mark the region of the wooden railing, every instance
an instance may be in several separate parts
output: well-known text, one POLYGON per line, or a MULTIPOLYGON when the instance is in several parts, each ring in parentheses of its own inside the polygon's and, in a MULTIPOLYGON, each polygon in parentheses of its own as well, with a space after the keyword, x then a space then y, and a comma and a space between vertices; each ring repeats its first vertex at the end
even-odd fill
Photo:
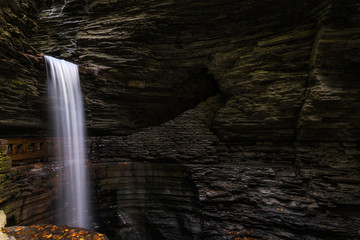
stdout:
POLYGON ((4 155, 10 157, 11 161, 15 161, 32 159, 43 158, 47 158, 48 154, 48 144, 46 139, 0 139, 0 152, 4 155))

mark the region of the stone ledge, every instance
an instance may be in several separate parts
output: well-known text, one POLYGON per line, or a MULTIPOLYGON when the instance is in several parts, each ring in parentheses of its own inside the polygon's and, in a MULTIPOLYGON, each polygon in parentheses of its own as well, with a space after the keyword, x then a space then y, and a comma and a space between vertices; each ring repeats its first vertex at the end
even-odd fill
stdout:
POLYGON ((47 225, 32 225, 30 226, 16 226, 8 227, 4 228, 4 232, 9 236, 13 236, 17 239, 28 240, 34 240, 62 239, 85 240, 109 240, 105 235, 87 229, 81 228, 77 228, 65 226, 47 225))

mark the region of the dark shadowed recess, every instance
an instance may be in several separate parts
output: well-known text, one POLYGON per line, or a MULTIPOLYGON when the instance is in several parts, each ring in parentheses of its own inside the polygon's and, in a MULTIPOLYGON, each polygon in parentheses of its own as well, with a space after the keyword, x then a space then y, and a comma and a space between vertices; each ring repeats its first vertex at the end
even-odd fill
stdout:
POLYGON ((94 194, 94 201, 93 205, 96 219, 95 227, 98 232, 105 232, 107 236, 111 239, 144 240, 143 239, 153 240, 170 239, 197 239, 202 231, 199 194, 188 170, 183 165, 174 163, 163 163, 133 162, 112 162, 110 169, 102 165, 97 165, 96 169, 92 169, 97 173, 93 183, 94 194))
MULTIPOLYGON (((96 110, 91 109, 87 109, 88 135, 91 136, 120 135, 125 135, 149 126, 156 126, 166 122, 174 118, 187 110, 194 108, 195 106, 209 97, 219 94, 219 85, 207 68, 201 68, 187 69, 189 77, 180 82, 175 84, 172 88, 171 95, 168 90, 160 89, 156 89, 151 87, 137 88, 126 86, 122 94, 112 95, 107 99, 108 96, 103 96, 103 100, 108 102, 117 106, 123 106, 125 110, 123 115, 119 115, 119 123, 122 126, 114 125, 110 125, 105 128, 98 125, 92 126, 91 122, 96 110), (153 95, 151 96, 151 92, 155 92, 159 96, 153 95), (121 121, 122 117, 126 120, 121 121), (133 109, 142 109, 140 111, 133 109), (166 96, 161 96, 163 94, 166 96)), ((86 75, 82 75, 83 82, 90 82, 92 78, 97 76, 86 75)), ((86 84, 84 84, 85 91, 84 95, 86 96, 86 84)), ((91 87, 96 89, 96 86, 91 87)))

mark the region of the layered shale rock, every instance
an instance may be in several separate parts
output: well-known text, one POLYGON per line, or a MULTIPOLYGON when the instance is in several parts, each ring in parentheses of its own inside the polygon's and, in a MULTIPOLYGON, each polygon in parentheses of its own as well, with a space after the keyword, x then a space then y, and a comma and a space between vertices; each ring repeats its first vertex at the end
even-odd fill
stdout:
MULTIPOLYGON (((131 239, 232 239, 241 238, 272 239, 358 239, 360 234, 359 203, 359 159, 360 152, 358 124, 360 120, 359 103, 359 4, 354 0, 337 1, 333 0, 293 1, 283 0, 167 1, 70 0, 57 2, 39 15, 39 32, 31 39, 32 55, 38 51, 81 64, 88 128, 92 135, 90 153, 93 179, 94 207, 99 218, 99 226, 116 238, 131 239)), ((35 76, 42 68, 32 61, 30 66, 19 53, 30 42, 7 29, 10 34, 0 46, 4 49, 12 43, 15 47, 1 59, 1 67, 9 69, 1 80, 1 124, 8 129, 21 129, 16 122, 24 121, 29 126, 40 126, 46 119, 38 106, 45 98, 43 86, 35 76), (12 89, 12 81, 22 76, 26 82, 12 89), (39 91, 36 100, 30 88, 39 91)), ((22 13, 10 7, 3 11, 2 19, 20 19, 22 13)), ((12 28, 4 20, 0 27, 12 28)), ((19 28, 21 20, 12 24, 19 28)))
MULTIPOLYGON (((104 230, 113 228, 114 235, 123 239, 202 239, 203 231, 202 209, 200 203, 198 190, 202 189, 194 183, 193 169, 183 163, 193 164, 203 170, 210 171, 214 162, 215 152, 211 144, 217 139, 208 129, 212 116, 219 107, 220 97, 217 97, 199 106, 204 111, 190 110, 175 119, 168 122, 159 127, 151 127, 132 135, 121 137, 114 137, 96 138, 92 140, 91 153, 92 167, 94 174, 94 196, 96 200, 96 208, 99 213, 101 221, 109 223, 99 227, 104 230), (210 169, 203 168, 203 164, 209 164, 210 169), (128 236, 123 234, 130 231, 128 236)), ((199 171, 195 179, 204 176, 205 172, 199 171)))
POLYGON ((33 40, 38 49, 46 54, 65 58, 80 64, 89 70, 89 75, 83 75, 83 82, 88 125, 91 134, 125 134, 146 126, 159 124, 170 119, 217 92, 217 85, 205 65, 210 53, 200 44, 194 48, 186 43, 192 42, 191 26, 198 19, 178 16, 176 12, 181 10, 183 6, 169 2, 160 3, 156 1, 139 4, 135 2, 111 1, 90 1, 84 5, 82 1, 66 1, 65 6, 61 3, 46 11, 41 15, 42 29, 33 40))
POLYGON ((38 52, 30 45, 28 40, 37 30, 37 15, 42 8, 48 7, 51 1, 36 1, 26 0, 20 1, 14 0, 10 1, 2 0, 0 4, 0 137, 0 208, 6 212, 8 225, 19 224, 45 223, 51 221, 54 215, 53 206, 54 195, 53 188, 53 173, 47 160, 47 155, 44 151, 45 139, 2 139, 6 137, 20 137, 24 138, 30 135, 42 135, 46 126, 45 97, 46 93, 44 84, 45 74, 42 70, 42 64, 36 56, 38 52))
POLYGON ((105 137, 94 139, 91 153, 93 171, 97 172, 94 188, 96 192, 95 197, 99 203, 94 205, 102 213, 106 213, 99 219, 109 219, 113 223, 120 222, 118 231, 125 231, 136 224, 137 229, 152 226, 133 239, 142 239, 145 235, 150 239, 233 239, 237 238, 274 239, 356 239, 358 235, 357 226, 359 226, 357 208, 358 190, 356 176, 358 169, 356 158, 357 147, 348 143, 312 143, 257 141, 256 143, 243 141, 241 145, 228 145, 211 131, 211 121, 222 105, 222 97, 215 97, 182 114, 178 117, 158 127, 151 127, 126 137, 105 137), (178 188, 179 183, 174 182, 174 177, 178 180, 194 186, 188 201, 185 187, 178 188), (153 211, 165 200, 173 207, 164 208, 159 212, 153 211), (146 206, 143 201, 155 194, 158 200, 146 206), (180 177, 173 171, 174 166, 190 177, 180 177), (183 229, 191 235, 172 235, 167 232, 178 233, 179 229, 183 229), (350 163, 352 167, 346 172, 340 169, 350 163), (159 214, 167 218, 166 222, 159 221, 159 214), (123 216, 130 218, 133 222, 126 224, 123 216), (144 165, 150 167, 153 171, 143 171, 144 165), (189 222, 179 221, 180 216, 185 217, 189 222), (174 219, 171 214, 177 215, 180 209, 181 215, 174 219), (337 171, 329 169, 337 164, 337 171), (164 166, 166 173, 157 166, 164 166), (349 154, 342 155, 346 148, 349 154), (198 197, 201 203, 195 203, 198 197), (153 186, 154 178, 158 180, 153 186), (147 183, 152 187, 146 188, 147 183))
POLYGON ((8 225, 23 225, 52 222, 54 218, 54 202, 56 194, 54 180, 56 175, 48 161, 47 145, 45 139, 12 139, 10 140, 0 139, 0 209, 4 210, 7 216, 7 221, 8 225))
POLYGON ((217 239, 222 238, 252 237, 259 239, 320 239, 357 238, 359 222, 357 209, 359 202, 358 174, 359 168, 357 157, 359 152, 358 135, 358 69, 353 66, 360 62, 350 51, 359 51, 356 3, 349 1, 343 4, 330 1, 307 2, 295 6, 286 1, 279 2, 276 8, 263 2, 253 3, 247 2, 229 5, 222 2, 221 6, 229 15, 221 16, 220 12, 211 12, 214 6, 208 2, 202 6, 202 15, 196 15, 196 10, 189 15, 189 9, 184 6, 178 10, 178 14, 189 18, 174 21, 182 21, 176 43, 183 43, 185 51, 203 47, 204 51, 189 54, 195 59, 183 63, 179 52, 173 61, 187 66, 201 61, 218 82, 222 98, 215 100, 210 100, 159 127, 148 129, 124 138, 107 138, 100 140, 101 144, 114 146, 114 151, 119 151, 120 157, 117 164, 121 162, 145 161, 155 162, 160 161, 181 163, 188 169, 199 193, 202 227, 199 235, 192 235, 192 239, 201 238, 217 239), (215 108, 202 120, 204 104, 215 108), (193 21, 190 27, 202 29, 195 33, 188 29, 188 21, 193 21), (190 35, 193 40, 186 44, 184 39, 190 35))
POLYGON ((46 94, 44 84, 45 76, 44 71, 40 73, 41 64, 35 56, 39 53, 30 45, 28 40, 37 30, 37 15, 41 8, 45 7, 52 1, 34 1, 30 0, 20 1, 15 0, 11 1, 2 0, 0 3, 0 60, 0 109, 1 113, 0 120, 0 130, 2 136, 13 136, 17 134, 23 136, 30 135, 40 135, 39 131, 45 128, 46 115, 44 101, 46 94))

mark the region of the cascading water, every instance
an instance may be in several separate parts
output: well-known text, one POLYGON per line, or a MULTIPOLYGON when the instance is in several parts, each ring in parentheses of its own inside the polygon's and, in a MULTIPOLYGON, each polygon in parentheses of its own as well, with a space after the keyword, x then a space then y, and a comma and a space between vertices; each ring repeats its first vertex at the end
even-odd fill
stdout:
POLYGON ((84 112, 82 94, 79 77, 78 66, 67 61, 54 58, 49 56, 45 56, 48 79, 48 93, 51 104, 51 111, 54 125, 54 129, 57 164, 58 162, 59 178, 58 183, 59 195, 57 205, 58 224, 79 227, 89 228, 89 208, 88 197, 89 199, 87 166, 85 156, 85 139, 84 112))

